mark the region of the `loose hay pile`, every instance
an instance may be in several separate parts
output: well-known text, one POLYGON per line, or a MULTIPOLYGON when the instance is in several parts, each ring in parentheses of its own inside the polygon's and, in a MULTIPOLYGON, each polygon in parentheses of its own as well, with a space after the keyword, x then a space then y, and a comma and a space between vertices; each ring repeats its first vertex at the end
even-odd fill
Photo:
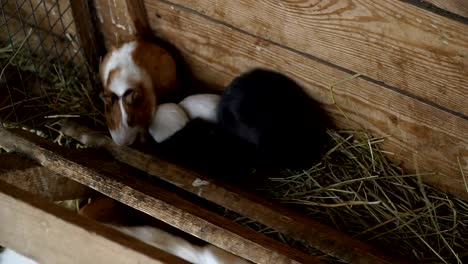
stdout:
POLYGON ((390 251, 412 260, 429 263, 462 263, 468 259, 468 203, 421 183, 421 178, 432 174, 406 174, 396 165, 391 163, 385 156, 385 152, 379 149, 379 144, 383 142, 383 138, 371 138, 367 133, 352 131, 329 131, 332 142, 328 152, 321 161, 310 169, 302 172, 284 171, 285 178, 272 178, 268 191, 273 198, 304 211, 312 217, 360 239, 368 241, 390 251))
POLYGON ((44 58, 36 57, 29 52, 24 45, 29 35, 21 43, 0 47, 0 125, 14 126, 32 129, 40 129, 50 138, 56 138, 57 120, 66 117, 83 117, 87 120, 97 125, 104 126, 102 113, 100 111, 99 100, 97 100, 96 89, 92 89, 90 84, 94 78, 90 73, 78 71, 73 62, 65 63, 58 58, 49 59, 44 61, 44 58))

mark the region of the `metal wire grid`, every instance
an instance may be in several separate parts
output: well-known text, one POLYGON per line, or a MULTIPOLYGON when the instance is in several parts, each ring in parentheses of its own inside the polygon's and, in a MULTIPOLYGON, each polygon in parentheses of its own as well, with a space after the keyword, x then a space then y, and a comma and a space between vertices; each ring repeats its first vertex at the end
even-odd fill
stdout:
POLYGON ((0 8, 0 15, 1 22, 0 27, 6 35, 2 37, 2 47, 10 45, 18 45, 21 40, 28 35, 28 28, 32 30, 28 38, 36 41, 26 41, 24 47, 30 58, 29 62, 36 71, 40 66, 49 61, 55 59, 63 60, 65 58, 69 61, 73 61, 79 57, 83 57, 83 51, 78 45, 76 35, 70 34, 69 30, 74 24, 73 20, 64 21, 64 16, 71 17, 72 12, 70 2, 68 1, 27 0, 21 1, 2 0, 0 8), (39 53, 44 55, 36 61, 32 58, 37 58, 39 53), (53 32, 56 28, 61 28, 63 32, 53 32), (41 10, 42 16, 40 17, 35 13, 41 10), (48 40, 48 45, 44 42, 48 40))
MULTIPOLYGON (((45 99, 48 104, 58 103, 46 91, 49 87, 43 79, 47 79, 47 76, 40 76, 42 72, 52 71, 65 75, 64 78, 70 77, 79 78, 84 81, 92 80, 89 70, 84 50, 79 44, 74 16, 91 21, 90 14, 86 12, 73 16, 71 0, 1 0, 0 9, 0 48, 6 49, 10 48, 8 57, 15 53, 14 63, 6 63, 4 59, 1 66, 2 74, 0 78, 0 123, 7 120, 19 124, 27 123, 31 126, 35 127, 34 121, 36 116, 29 114, 18 115, 18 108, 30 107, 34 109, 33 105, 24 103, 31 101, 39 95, 45 99)), ((34 112, 38 115, 46 114, 40 109, 34 112)), ((80 2, 87 5, 86 1, 80 2)))

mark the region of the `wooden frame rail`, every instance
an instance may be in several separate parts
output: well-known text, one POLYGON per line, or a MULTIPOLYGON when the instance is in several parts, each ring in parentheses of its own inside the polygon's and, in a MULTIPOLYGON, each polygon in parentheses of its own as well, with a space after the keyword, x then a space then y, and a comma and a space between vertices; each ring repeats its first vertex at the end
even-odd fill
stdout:
POLYGON ((177 257, 153 247, 111 228, 81 216, 41 198, 21 190, 16 187, 1 181, 0 188, 0 245, 10 248, 41 263, 59 264, 68 263, 113 263, 117 264, 132 263, 175 263, 189 263, 177 257))
POLYGON ((112 198, 148 214, 173 226, 230 252, 257 263, 322 263, 319 259, 305 254, 247 228, 233 222, 183 199, 176 194, 148 183, 143 180, 137 180, 137 176, 128 173, 136 173, 134 169, 119 163, 94 149, 80 150, 62 149, 48 141, 23 131, 19 130, 12 132, 0 128, 0 145, 17 152, 26 154, 47 168, 56 173, 86 185, 112 198))

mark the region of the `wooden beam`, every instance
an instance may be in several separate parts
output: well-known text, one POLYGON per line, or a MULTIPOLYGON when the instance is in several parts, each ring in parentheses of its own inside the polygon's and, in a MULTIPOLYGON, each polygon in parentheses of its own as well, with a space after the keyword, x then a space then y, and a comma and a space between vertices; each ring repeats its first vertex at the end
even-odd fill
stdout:
MULTIPOLYGON (((468 117, 468 105, 465 98, 468 92, 468 35, 459 32, 468 32, 468 25, 463 24, 427 11, 401 1, 383 0, 378 2, 363 0, 335 1, 288 1, 274 2, 266 0, 234 1, 227 0, 213 1, 155 0, 145 0, 151 25, 157 29, 161 20, 155 20, 157 13, 165 20, 164 14, 157 9, 164 3, 180 15, 171 17, 174 24, 182 20, 186 13, 197 14, 223 23, 257 36, 350 70, 384 83, 420 98, 468 117)), ((282 57, 284 65, 288 63, 288 57, 282 57)), ((213 36, 205 36, 215 44, 213 36)), ((256 45, 260 48, 268 48, 261 45, 256 45)), ((262 39, 255 42, 262 44, 262 39)))
POLYGON ((58 206, 20 190, 10 184, 2 183, 0 187, 0 245, 10 248, 41 263, 61 264, 66 263, 157 263, 188 263, 163 251, 159 250, 109 227, 104 226, 94 221, 87 219, 58 206))
MULTIPOLYGON (((341 128, 364 129, 376 135, 388 136, 383 146, 386 151, 396 154, 389 157, 398 162, 402 162, 402 166, 410 172, 415 170, 414 154, 418 161, 420 171, 434 171, 438 173, 422 179, 427 183, 444 191, 468 200, 468 194, 465 189, 457 160, 460 159, 462 167, 468 172, 468 121, 456 116, 362 78, 351 78, 349 73, 313 59, 305 55, 245 33, 186 9, 159 1, 147 1, 146 7, 150 24, 156 34, 174 44, 182 53, 191 67, 195 76, 208 83, 218 87, 224 87, 235 76, 252 67, 260 66, 275 69, 295 79, 305 88, 307 92, 325 104, 341 128), (330 87, 333 83, 347 79, 331 91, 330 87)), ((252 5, 263 1, 251 1, 252 5)), ((201 3, 206 1, 195 1, 201 3)))
POLYGON ((447 11, 457 14, 464 17, 468 18, 468 1, 464 0, 422 0, 447 11))
POLYGON ((381 252, 370 246, 309 218, 296 213, 245 192, 239 189, 231 187, 227 188, 213 181, 209 181, 201 175, 160 159, 137 151, 127 147, 120 147, 116 145, 107 137, 98 136, 91 131, 74 123, 66 122, 63 126, 62 131, 65 135, 69 135, 87 145, 92 145, 104 147, 118 160, 160 178, 181 188, 231 210, 255 220, 296 239, 309 242, 310 245, 328 254, 353 263, 365 263, 369 260, 373 263, 390 263, 396 260, 391 260, 381 252), (201 180, 206 180, 209 184, 200 186, 193 183, 201 180))
POLYGON ((0 181, 11 184, 21 189, 35 194, 43 198, 54 201, 59 201, 76 199, 85 197, 91 194, 91 189, 68 178, 63 177, 55 173, 33 161, 30 160, 17 154, 12 153, 10 154, 0 154, 0 181))
MULTIPOLYGON (((37 136, 18 130, 13 133, 0 128, 0 144, 12 150, 26 154, 51 170, 77 181, 121 202, 161 220, 179 229, 195 236, 237 255, 257 263, 321 263, 318 259, 295 250, 252 230, 248 229, 185 200, 174 193, 142 181, 136 180, 138 176, 126 174, 130 171, 136 172, 116 162, 112 159, 102 160, 106 156, 94 149, 87 149, 80 151, 68 149, 65 151, 37 136)), ((184 170, 165 162, 154 164, 163 168, 163 172, 185 179, 184 170), (182 175, 178 176, 179 171, 182 175)), ((380 260, 380 257, 367 252, 361 252, 366 255, 363 259, 371 259, 380 260)), ((363 251, 359 244, 349 244, 348 247, 358 248, 363 251)), ((192 184, 194 179, 190 179, 190 183, 183 180, 184 184, 192 184)), ((353 252, 347 252, 357 258, 353 252)), ((93 134, 88 137, 93 139, 93 134)), ((313 228, 307 225, 307 229, 313 228)), ((382 263, 378 261, 372 263, 382 263)))

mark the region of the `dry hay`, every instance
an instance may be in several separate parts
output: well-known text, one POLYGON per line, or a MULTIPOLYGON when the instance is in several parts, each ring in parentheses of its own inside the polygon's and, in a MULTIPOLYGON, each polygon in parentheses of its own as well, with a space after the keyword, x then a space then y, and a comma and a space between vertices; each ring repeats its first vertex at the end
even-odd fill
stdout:
MULTIPOLYGON (((421 177, 429 176, 433 173, 405 174, 397 165, 389 161, 388 154, 378 147, 385 139, 371 137, 368 133, 353 131, 328 131, 332 140, 326 154, 320 162, 308 170, 298 172, 284 171, 284 177, 270 178, 271 185, 266 190, 271 197, 343 232, 410 260, 421 263, 462 263, 468 259, 468 203, 422 183, 421 177)), ((231 212, 225 214, 238 222, 309 253, 320 257, 320 253, 302 243, 286 237, 254 221, 231 212)), ((337 263, 339 260, 322 255, 322 260, 329 263, 337 263)))
POLYGON ((65 63, 58 58, 43 61, 44 58, 32 55, 24 45, 31 31, 22 42, 0 48, 0 126, 20 127, 42 131, 37 133, 56 139, 60 134, 58 130, 58 120, 62 118, 73 118, 80 117, 97 126, 104 126, 102 113, 99 111, 100 107, 96 92, 90 84, 96 79, 91 73, 85 73, 77 70, 76 66, 71 63, 65 63))

